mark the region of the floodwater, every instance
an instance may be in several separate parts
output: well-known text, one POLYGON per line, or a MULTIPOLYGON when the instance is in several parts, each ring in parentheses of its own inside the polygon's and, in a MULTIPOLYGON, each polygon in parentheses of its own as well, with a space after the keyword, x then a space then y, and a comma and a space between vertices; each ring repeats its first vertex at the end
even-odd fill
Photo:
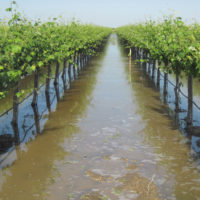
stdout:
POLYGON ((196 161, 191 155, 190 146, 186 144, 186 139, 176 127, 168 114, 168 107, 160 101, 160 93, 151 87, 151 83, 139 66, 132 65, 132 72, 130 72, 128 57, 121 51, 116 35, 112 34, 103 55, 92 59, 87 69, 81 73, 78 79, 72 83, 70 88, 58 103, 56 109, 50 113, 41 133, 36 139, 19 146, 11 153, 12 161, 8 167, 4 167, 0 172, 0 200, 75 200, 79 199, 86 200, 118 200, 200 200, 200 170, 196 161))

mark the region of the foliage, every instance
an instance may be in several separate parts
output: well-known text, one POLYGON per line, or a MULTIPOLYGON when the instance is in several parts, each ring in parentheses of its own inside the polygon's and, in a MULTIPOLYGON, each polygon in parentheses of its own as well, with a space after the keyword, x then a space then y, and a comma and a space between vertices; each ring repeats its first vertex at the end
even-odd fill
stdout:
POLYGON ((170 72, 179 73, 183 71, 188 74, 195 76, 200 76, 200 28, 199 24, 187 25, 184 23, 180 17, 165 17, 162 21, 158 22, 152 21, 147 21, 146 23, 134 25, 130 25, 117 28, 117 32, 119 36, 122 43, 124 43, 125 47, 131 48, 132 47, 141 49, 149 55, 149 59, 157 60, 164 63, 164 69, 170 72))
POLYGON ((74 21, 67 25, 54 18, 53 20, 43 23, 39 20, 35 21, 28 20, 19 13, 15 7, 16 3, 17 2, 13 1, 10 8, 7 8, 6 11, 11 13, 11 19, 6 23, 0 22, 0 98, 3 98, 8 87, 12 86, 26 75, 33 73, 33 72, 54 62, 58 61, 60 62, 65 59, 73 63, 73 58, 75 54, 88 55, 94 55, 99 48, 110 33, 112 29, 91 25, 83 25, 75 21, 74 21))

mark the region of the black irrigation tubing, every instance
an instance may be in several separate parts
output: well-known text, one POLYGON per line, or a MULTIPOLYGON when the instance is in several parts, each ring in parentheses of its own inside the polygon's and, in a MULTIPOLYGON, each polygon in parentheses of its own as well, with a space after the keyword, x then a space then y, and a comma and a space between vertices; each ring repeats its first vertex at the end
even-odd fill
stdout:
MULTIPOLYGON (((33 90, 32 92, 28 94, 24 99, 23 97, 23 100, 19 102, 19 106, 21 104, 33 94, 33 90)), ((12 107, 10 108, 6 111, 0 115, 0 118, 6 114, 9 114, 7 113, 13 109, 13 107, 12 107)), ((39 88, 40 91, 41 88, 41 86, 42 88, 45 84, 46 83, 42 84, 39 88)), ((52 79, 53 79, 53 78, 52 77, 52 79)))
MULTIPOLYGON (((28 129, 24 131, 24 136, 22 140, 19 142, 21 143, 25 140, 26 136, 29 131, 30 130, 34 127, 35 123, 34 122, 31 126, 30 125, 28 129)), ((47 110, 49 108, 45 108, 47 109, 44 109, 40 115, 39 120, 40 121, 42 119, 43 115, 47 110)), ((51 105, 52 105, 55 99, 56 95, 55 94, 52 100, 51 105)))
MULTIPOLYGON (((178 90, 185 98, 189 99, 189 97, 182 92, 180 88, 178 90)), ((192 102, 196 107, 196 108, 200 110, 200 108, 193 100, 192 102)), ((168 79, 168 81, 172 86, 176 87, 176 85, 168 79)), ((164 79, 164 76, 161 72, 160 74, 164 79)))
MULTIPOLYGON (((33 94, 33 90, 32 92, 28 94, 24 99, 23 97, 23 100, 19 102, 19 106, 21 104, 33 94)), ((0 115, 0 118, 5 115, 9 113, 7 112, 9 112, 14 108, 12 107, 10 108, 0 115)), ((47 83, 42 83, 44 84, 40 85, 38 90, 39 90, 47 83)), ((56 79, 54 77, 49 79, 52 79, 50 80, 56 79)))
POLYGON ((4 112, 0 115, 0 118, 7 114, 9 113, 7 112, 10 112, 13 108, 12 106, 11 108, 4 112))
MULTIPOLYGON (((2 164, 2 162, 13 152, 14 148, 15 150, 14 145, 11 150, 8 152, 7 152, 6 156, 2 159, 0 160, 0 164, 2 164)), ((22 141, 19 142, 22 143, 24 141, 29 130, 31 130, 31 129, 35 124, 35 123, 32 125, 25 131, 24 136, 22 140, 22 141)), ((33 94, 33 92, 31 92, 28 96, 23 99, 19 104, 21 104, 23 102, 33 94)), ((1 117, 6 114, 11 110, 13 109, 11 108, 9 109, 2 114, 0 116, 1 117)), ((46 108, 41 114, 39 120, 41 120, 45 111, 48 109, 46 108)), ((52 99, 51 104, 51 106, 54 101, 56 96, 57 95, 54 95, 53 99, 52 99)), ((38 88, 40 89, 43 85, 44 87, 45 83, 43 84, 38 88)), ((54 78, 51 78, 52 81, 54 78)))
MULTIPOLYGON (((21 144, 24 140, 29 130, 33 129, 32 128, 35 124, 36 123, 32 124, 31 127, 30 125, 28 129, 24 131, 24 139, 23 137, 22 141, 20 141, 21 144)), ((44 109, 40 115, 39 121, 40 120, 41 120, 43 116, 43 115, 47 110, 49 108, 45 108, 47 109, 44 109)), ((55 94, 52 100, 50 105, 52 105, 55 99, 56 95, 55 94)), ((54 79, 53 77, 52 79, 54 79)), ((45 85, 44 83, 43 85, 45 85)), ((63 87, 63 89, 64 89, 64 88, 63 87)))
MULTIPOLYGON (((0 163, 1 165, 3 161, 12 153, 15 148, 16 145, 15 145, 11 148, 13 149, 10 149, 9 153, 8 151, 6 155, 2 160, 1 158, 0 163)), ((35 123, 32 125, 25 131, 24 136, 22 140, 19 142, 22 143, 24 141, 29 130, 31 130, 31 129, 35 124, 35 123)), ((41 120, 44 113, 47 109, 45 109, 41 114, 39 120, 41 120)), ((54 95, 53 100, 52 98, 51 106, 53 102, 54 101, 56 96, 54 95)))
POLYGON ((1 165, 3 161, 6 160, 7 157, 12 153, 15 148, 16 147, 12 146, 12 150, 11 148, 9 152, 6 152, 5 158, 4 156, 2 159, 0 159, 0 163, 1 165))
MULTIPOLYGON (((0 113, 0 118, 5 115, 9 113, 7 112, 9 112, 14 108, 12 107, 10 108, 1 114, 0 113)), ((19 101, 19 105, 25 101, 27 99, 33 94, 33 90, 29 95, 24 98, 23 99, 20 103, 19 101)), ((47 83, 42 84, 39 88, 40 90, 41 88, 42 87, 47 83)), ((50 79, 52 80, 56 78, 54 78, 54 77, 50 79)), ((61 73, 62 73, 62 72, 61 71, 61 73)), ((59 76, 60 76, 60 75, 59 74, 59 76)))
MULTIPOLYGON (((36 123, 33 124, 25 131, 24 136, 22 140, 19 142, 22 143, 24 141, 29 130, 31 130, 35 124, 36 123)), ((13 147, 1 161, 0 159, 0 165, 8 156, 15 148, 13 147)), ((41 120, 43 116, 44 113, 46 112, 47 108, 41 113, 39 120, 41 120)), ((52 98, 51 105, 52 105, 55 99, 56 95, 54 95, 53 100, 52 98)))
MULTIPOLYGON (((25 132, 24 135, 25 135, 23 139, 22 138, 22 142, 21 140, 20 143, 23 142, 24 138, 25 140, 26 135, 30 129, 34 126, 35 123, 29 127, 25 132)), ((23 103, 24 101, 30 97, 33 93, 32 91, 31 93, 22 100, 19 104, 23 103)), ((11 108, 2 114, 0 116, 1 117, 6 114, 11 110, 13 109, 11 108)), ((43 113, 48 109, 45 109, 41 114, 39 120, 41 120, 43 113)), ((52 106, 52 104, 55 99, 55 94, 52 100, 51 104, 52 106)), ((40 90, 41 88, 42 87, 47 83, 42 84, 39 88, 40 90)), ((51 78, 51 80, 55 79, 56 78, 51 78)))

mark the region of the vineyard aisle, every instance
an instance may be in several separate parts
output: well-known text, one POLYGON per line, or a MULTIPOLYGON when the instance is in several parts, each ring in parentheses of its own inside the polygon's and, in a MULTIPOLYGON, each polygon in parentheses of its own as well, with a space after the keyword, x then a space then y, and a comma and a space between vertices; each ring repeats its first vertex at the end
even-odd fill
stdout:
POLYGON ((75 200, 79 199, 86 200, 93 200, 108 199, 115 200, 119 199, 130 200, 134 199, 141 200, 194 200, 199 199, 200 193, 199 181, 200 177, 195 161, 190 156, 190 149, 184 142, 185 138, 173 127, 172 120, 167 117, 164 107, 159 98, 159 93, 152 89, 139 68, 132 63, 132 70, 131 75, 128 57, 120 46, 116 35, 112 34, 109 39, 104 52, 96 58, 92 59, 89 65, 77 80, 73 82, 63 99, 58 103, 56 111, 51 113, 42 133, 33 141, 16 150, 13 155, 17 158, 14 164, 0 172, 0 200, 75 200))

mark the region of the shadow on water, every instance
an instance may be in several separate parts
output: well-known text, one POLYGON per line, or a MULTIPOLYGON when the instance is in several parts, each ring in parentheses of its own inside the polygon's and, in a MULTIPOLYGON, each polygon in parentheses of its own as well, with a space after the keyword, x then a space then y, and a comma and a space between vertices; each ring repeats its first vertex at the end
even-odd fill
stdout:
MULTIPOLYGON (((11 161, 7 162, 9 155, 16 148, 15 145, 26 143, 35 139, 38 134, 42 133, 44 127, 48 120, 49 116, 52 112, 56 111, 56 107, 58 102, 64 98, 64 92, 68 95, 73 91, 74 93, 74 81, 79 77, 86 76, 86 73, 90 73, 92 66, 93 68, 94 63, 101 59, 104 54, 101 55, 94 58, 90 61, 79 62, 77 58, 76 62, 78 67, 74 67, 71 63, 63 68, 63 64, 60 65, 59 74, 57 78, 57 84, 55 84, 55 80, 51 78, 58 72, 55 65, 41 71, 39 76, 40 82, 40 86, 37 97, 37 105, 31 106, 32 99, 34 94, 27 94, 32 91, 33 85, 34 75, 28 77, 21 81, 20 88, 25 89, 26 97, 19 105, 18 124, 11 124, 12 118, 12 111, 11 109, 0 117, 0 168, 6 167, 6 166, 11 164, 11 161), (84 73, 83 69, 85 70, 85 64, 88 68, 84 73)), ((11 100, 12 93, 11 89, 7 98, 11 100)), ((11 102, 5 105, 5 109, 11 106, 11 102)), ((1 111, 5 111, 3 106, 1 104, 1 111)), ((66 62, 63 63, 67 65, 66 62)))
MULTIPOLYGON (((200 125, 200 121, 198 116, 200 112, 200 110, 194 106, 193 106, 192 110, 193 116, 192 115, 193 123, 194 127, 190 128, 187 124, 187 120, 188 114, 187 110, 188 105, 187 98, 180 93, 176 94, 174 85, 170 84, 175 81, 172 75, 169 76, 169 81, 166 95, 164 92, 164 80, 161 75, 159 87, 156 82, 157 80, 157 75, 152 79, 151 75, 153 71, 148 71, 146 67, 142 66, 142 64, 137 64, 133 66, 135 70, 139 77, 136 77, 134 82, 141 83, 147 88, 148 88, 154 92, 157 91, 156 95, 150 97, 163 102, 161 108, 157 108, 152 104, 147 106, 151 107, 152 111, 156 111, 171 120, 171 125, 172 129, 179 129, 186 138, 185 142, 191 146, 191 153, 195 158, 199 159, 200 154, 200 133, 198 128, 200 125)), ((182 89, 187 96, 185 85, 182 89)), ((186 85, 186 80, 184 84, 186 85)), ((134 76, 134 73, 131 75, 134 76)))
MULTIPOLYGON (((78 199, 124 199, 161 200, 180 200, 198 199, 200 194, 199 185, 200 176, 197 164, 191 157, 189 145, 185 145, 185 138, 176 127, 168 112, 169 106, 161 102, 159 90, 154 86, 139 66, 133 66, 128 58, 122 52, 120 53, 116 35, 112 35, 105 55, 92 59, 85 71, 80 72, 79 77, 76 81, 70 81, 70 89, 66 91, 63 97, 63 87, 59 87, 60 99, 58 105, 54 85, 51 85, 53 95, 48 102, 52 102, 49 109, 45 100, 47 97, 44 93, 44 105, 47 114, 41 115, 40 103, 35 111, 31 107, 31 113, 26 116, 31 118, 34 124, 34 130, 38 129, 41 133, 36 139, 28 143, 23 143, 12 151, 5 161, 11 167, 3 168, 0 172, 0 200, 27 199, 31 200, 78 199), (45 121, 44 126, 41 122, 37 128, 37 123, 40 118, 45 121), (47 110, 53 110, 50 114, 47 110)), ((73 69, 69 72, 73 74, 73 69)), ((60 78, 61 86, 63 82, 60 78)), ((168 101, 170 93, 168 93, 168 101)))
MULTIPOLYGON (((174 89, 172 86, 168 85, 168 93, 167 97, 164 97, 163 92, 163 79, 161 79, 160 88, 157 87, 156 78, 153 81, 146 69, 137 64, 132 63, 132 81, 128 78, 129 74, 128 65, 128 57, 127 60, 127 64, 126 68, 127 78, 128 79, 133 91, 133 96, 137 99, 138 107, 138 112, 146 123, 145 129, 140 133, 143 135, 145 143, 151 145, 157 155, 157 160, 160 165, 165 167, 170 178, 168 178, 169 183, 165 182, 165 188, 160 188, 162 194, 167 193, 167 191, 171 186, 170 182, 174 182, 173 193, 166 197, 166 199, 183 199, 187 200, 194 199, 199 199, 199 172, 198 159, 196 163, 196 157, 200 147, 195 148, 195 145, 200 145, 199 138, 196 142, 199 144, 194 144, 192 138, 185 133, 185 122, 182 121, 187 114, 186 112, 176 112, 173 110, 175 102, 174 89), (179 131, 183 131, 183 134, 179 131)), ((182 110, 187 109, 187 104, 180 98, 180 107, 182 110)))
MULTIPOLYGON (((76 124, 79 118, 83 117, 86 115, 85 111, 90 103, 90 97, 92 94, 96 81, 96 76, 99 70, 99 66, 105 54, 104 52, 99 56, 92 58, 86 66, 87 68, 79 71, 79 77, 76 81, 72 81, 71 78, 65 82, 70 83, 70 88, 64 92, 63 92, 66 87, 63 86, 63 80, 60 76, 58 87, 54 87, 53 81, 50 84, 50 93, 45 95, 45 87, 41 87, 38 97, 38 106, 33 108, 29 105, 32 98, 26 100, 20 107, 20 117, 19 136, 21 144, 17 147, 13 146, 13 150, 6 154, 0 164, 2 169, 0 175, 0 199, 40 199, 44 199, 41 192, 45 190, 45 186, 54 182, 54 177, 59 176, 54 165, 56 163, 66 157, 69 153, 65 151, 61 144, 66 138, 70 138, 73 134, 77 133, 79 129, 76 124), (20 192, 24 188, 26 188, 27 193, 20 192), (40 135, 35 141, 36 134, 40 134, 40 135), (31 140, 35 140, 28 143, 27 142, 31 140), (11 167, 4 168, 9 165, 11 167)), ((13 133, 8 122, 8 124, 3 124, 9 127, 10 135, 5 135, 9 147, 13 145, 13 133)), ((6 120, 11 118, 9 113, 6 120)))

